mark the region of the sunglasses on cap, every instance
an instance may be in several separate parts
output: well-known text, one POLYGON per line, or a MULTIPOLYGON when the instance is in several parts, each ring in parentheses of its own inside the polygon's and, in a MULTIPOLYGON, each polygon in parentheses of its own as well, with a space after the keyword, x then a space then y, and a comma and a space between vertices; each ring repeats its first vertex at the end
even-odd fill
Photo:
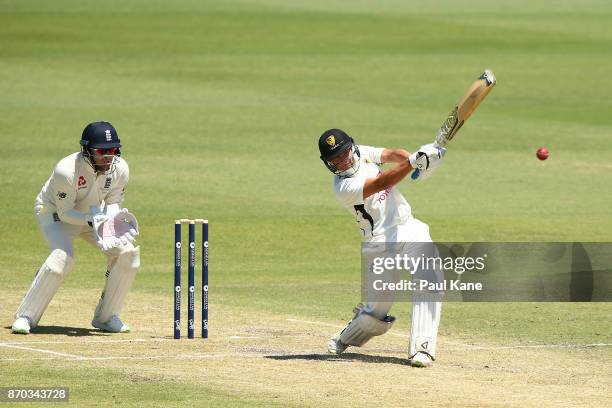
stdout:
POLYGON ((105 148, 107 149, 99 148, 93 149, 94 154, 99 155, 116 155, 118 151, 118 148, 114 147, 110 148, 105 148))

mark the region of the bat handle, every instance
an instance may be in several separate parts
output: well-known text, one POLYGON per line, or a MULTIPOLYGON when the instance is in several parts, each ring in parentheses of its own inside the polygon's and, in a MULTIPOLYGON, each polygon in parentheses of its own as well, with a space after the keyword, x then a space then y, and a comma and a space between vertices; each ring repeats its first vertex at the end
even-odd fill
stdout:
MULTIPOLYGON (((415 168, 411 175, 411 179, 413 180, 417 180, 419 178, 420 174, 420 170, 415 168)), ((445 147, 446 144, 439 143, 436 139, 433 144, 436 148, 445 147)))

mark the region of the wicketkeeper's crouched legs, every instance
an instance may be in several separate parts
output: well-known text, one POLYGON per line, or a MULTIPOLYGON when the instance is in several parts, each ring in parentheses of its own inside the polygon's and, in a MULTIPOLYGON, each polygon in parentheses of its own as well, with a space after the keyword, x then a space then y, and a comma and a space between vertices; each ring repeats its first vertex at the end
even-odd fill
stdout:
POLYGON ((94 315, 94 322, 99 322, 104 323, 110 321, 114 316, 118 317, 125 300, 140 266, 140 248, 129 243, 120 247, 118 256, 109 258, 109 265, 104 289, 94 315))
POLYGON ((40 268, 16 312, 16 318, 28 318, 31 328, 36 327, 41 317, 44 312, 63 281, 72 269, 74 265, 74 259, 61 249, 54 249, 40 268))

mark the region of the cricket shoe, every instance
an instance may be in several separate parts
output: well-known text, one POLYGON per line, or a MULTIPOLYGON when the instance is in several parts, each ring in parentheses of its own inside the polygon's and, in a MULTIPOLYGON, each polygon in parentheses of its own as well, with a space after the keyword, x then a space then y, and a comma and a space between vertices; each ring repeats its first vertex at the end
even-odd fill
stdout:
POLYGON ((349 345, 345 344, 344 343, 340 341, 340 337, 343 330, 333 335, 335 336, 331 337, 328 343, 328 351, 329 353, 339 355, 347 349, 349 345))
POLYGON ((428 367, 432 365, 433 363, 433 357, 432 357, 428 354, 424 352, 417 352, 415 355, 410 358, 410 365, 413 367, 428 367))
POLYGON ((93 327, 107 332, 116 333, 125 333, 130 332, 130 327, 122 322, 118 316, 113 315, 109 321, 103 322, 100 321, 96 318, 93 319, 91 323, 93 327))
POLYGON ((31 329, 31 325, 29 319, 26 317, 18 317, 14 322, 12 326, 12 333, 19 334, 29 334, 31 329))

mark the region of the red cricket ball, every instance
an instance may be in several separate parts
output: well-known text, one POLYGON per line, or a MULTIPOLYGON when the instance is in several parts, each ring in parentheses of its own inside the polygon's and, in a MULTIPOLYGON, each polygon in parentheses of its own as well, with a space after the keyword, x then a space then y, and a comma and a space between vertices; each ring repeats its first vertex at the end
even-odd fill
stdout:
POLYGON ((549 153, 548 149, 544 147, 540 147, 537 151, 536 154, 539 160, 545 160, 549 157, 549 153))

